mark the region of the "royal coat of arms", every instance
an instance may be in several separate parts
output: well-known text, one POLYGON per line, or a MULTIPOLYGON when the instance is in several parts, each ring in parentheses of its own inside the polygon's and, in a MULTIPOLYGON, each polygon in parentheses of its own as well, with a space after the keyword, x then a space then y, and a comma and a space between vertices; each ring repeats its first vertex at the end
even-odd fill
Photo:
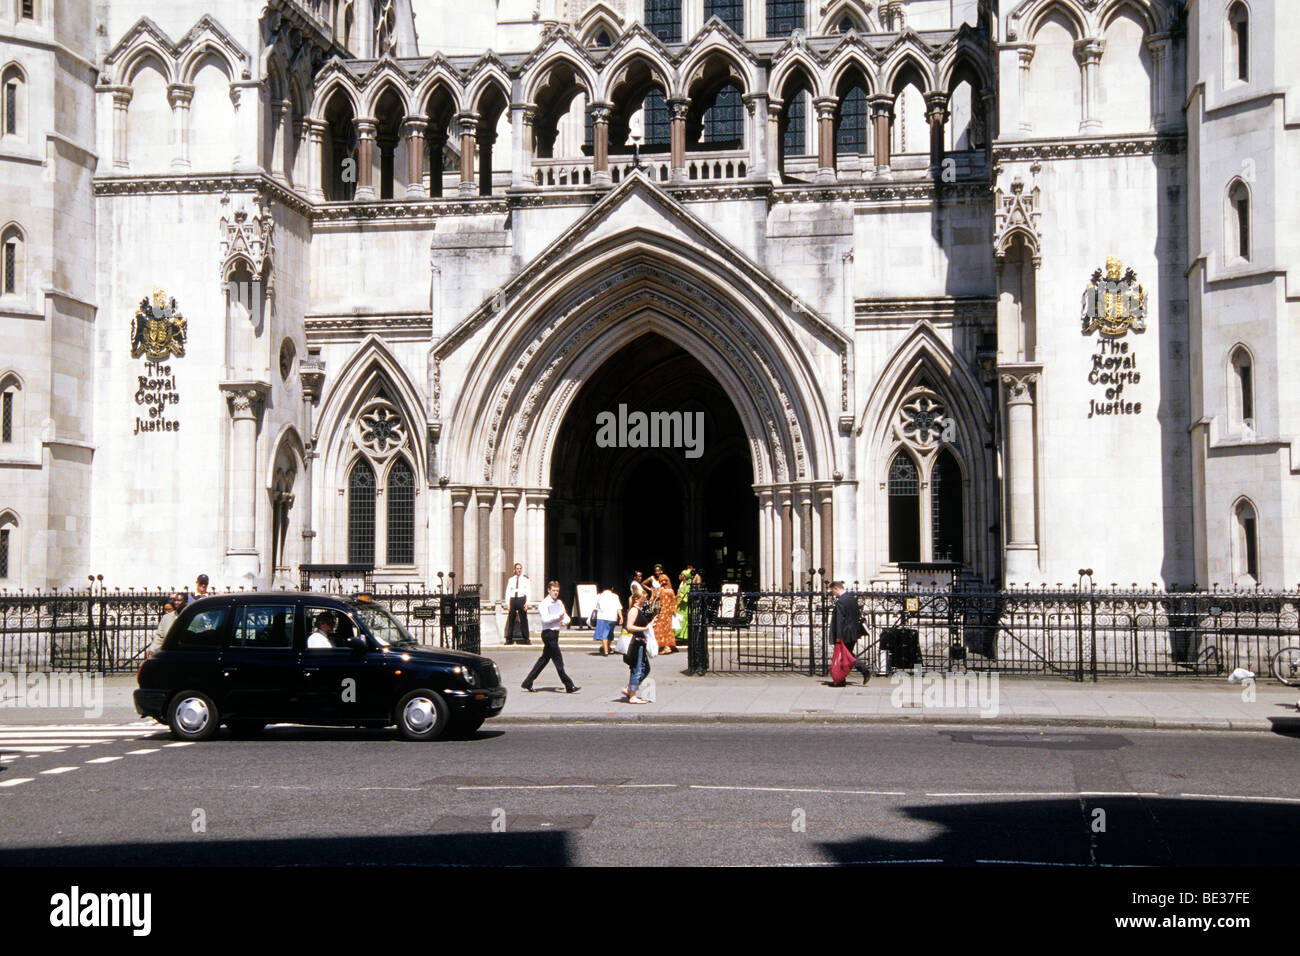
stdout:
POLYGON ((1082 297, 1082 317, 1083 335, 1098 329, 1103 335, 1114 337, 1123 336, 1127 331, 1144 332, 1147 292, 1137 281, 1134 270, 1129 268, 1121 274, 1122 265, 1119 259, 1108 256, 1104 278, 1101 269, 1095 271, 1082 297))
POLYGON ((162 289, 156 287, 151 296, 142 299, 133 319, 131 332, 132 358, 138 358, 142 355, 153 361, 162 361, 172 356, 184 357, 187 330, 186 319, 179 311, 174 297, 168 298, 162 289))

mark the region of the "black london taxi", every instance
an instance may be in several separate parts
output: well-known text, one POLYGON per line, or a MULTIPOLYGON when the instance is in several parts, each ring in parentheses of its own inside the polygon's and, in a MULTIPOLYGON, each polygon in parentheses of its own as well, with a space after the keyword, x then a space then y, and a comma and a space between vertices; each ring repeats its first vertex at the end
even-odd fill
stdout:
POLYGON ((364 594, 352 597, 285 591, 230 594, 199 598, 184 609, 170 629, 160 650, 141 664, 134 700, 137 713, 167 724, 176 740, 200 741, 212 738, 224 722, 235 736, 254 736, 271 723, 383 727, 395 725, 404 739, 420 741, 473 734, 486 719, 501 714, 507 697, 495 662, 477 654, 419 645, 388 610, 364 594))

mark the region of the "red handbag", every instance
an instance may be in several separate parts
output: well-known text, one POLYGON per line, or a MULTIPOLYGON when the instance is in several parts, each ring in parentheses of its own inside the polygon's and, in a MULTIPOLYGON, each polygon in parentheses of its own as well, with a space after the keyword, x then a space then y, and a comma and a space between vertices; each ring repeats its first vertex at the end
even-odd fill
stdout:
POLYGON ((855 664, 855 658, 852 652, 841 642, 837 641, 835 644, 831 662, 830 673, 832 683, 837 685, 843 683, 855 664))

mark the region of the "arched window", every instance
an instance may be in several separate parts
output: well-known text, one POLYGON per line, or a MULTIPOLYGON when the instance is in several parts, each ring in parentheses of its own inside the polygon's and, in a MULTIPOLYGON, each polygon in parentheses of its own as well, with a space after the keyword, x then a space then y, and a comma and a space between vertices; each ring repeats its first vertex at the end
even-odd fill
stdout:
POLYGON ((1242 499, 1236 505, 1234 511, 1236 538, 1234 550, 1235 575, 1238 579, 1245 578, 1249 579, 1246 583, 1259 583, 1259 561, 1257 523, 1257 515, 1254 507, 1247 499, 1242 499))
POLYGON ((741 91, 736 86, 728 84, 719 91, 713 105, 704 113, 704 140, 712 149, 741 149, 744 141, 742 117, 744 113, 741 91))
POLYGON ((387 495, 387 564, 414 564, 414 497, 415 487, 414 474, 404 458, 398 457, 389 472, 387 495))
POLYGON ((5 68, 0 78, 0 87, 2 94, 0 101, 0 135, 20 137, 25 136, 25 78, 20 68, 15 63, 5 68))
POLYGON ((610 35, 606 30, 601 30, 597 35, 594 42, 594 47, 601 48, 609 47, 612 42, 610 35))
POLYGON ((894 562, 915 562, 920 560, 920 481, 916 464, 906 452, 898 451, 890 466, 887 483, 889 504, 889 561, 894 562))
POLYGON ((19 442, 19 434, 21 422, 21 410, 20 405, 21 385, 15 374, 0 376, 0 445, 12 445, 19 442))
POLYGON ((376 485, 374 472, 367 460, 359 459, 354 465, 349 475, 348 488, 348 561, 355 564, 373 564, 375 559, 375 495, 376 485))
POLYGON ((837 108, 835 146, 837 156, 851 154, 864 154, 868 152, 867 128, 868 124, 867 96, 865 88, 860 79, 846 78, 840 85, 839 102, 837 108))
POLYGON ((743 36, 744 28, 744 5, 743 0, 705 0, 704 11, 704 18, 706 22, 711 18, 715 16, 736 33, 743 36))
POLYGON ((1234 425, 1240 425, 1255 431, 1255 416, 1253 400, 1253 377, 1251 355, 1244 346, 1238 346, 1232 353, 1230 361, 1232 370, 1230 404, 1230 416, 1234 425))
POLYGON ((1244 82, 1249 80, 1249 26, 1248 11, 1243 3, 1235 2, 1228 10, 1228 31, 1229 65, 1227 76, 1244 82))
POLYGON ((796 29, 803 29, 805 25, 805 0, 766 0, 766 34, 770 39, 788 36, 796 29))
POLYGON ((644 120, 644 139, 642 150, 648 152, 662 152, 669 150, 671 119, 669 109, 663 96, 657 88, 652 88, 643 100, 644 120))
POLYGON ((682 33, 682 0, 645 0, 645 28, 663 43, 681 43, 682 33))
POLYGON ((16 516, 10 511, 2 511, 0 515, 0 581, 9 587, 17 583, 18 573, 18 557, 17 534, 18 526, 16 516))
POLYGON ((1230 185, 1227 196, 1227 207, 1225 211, 1226 227, 1226 241, 1225 258, 1229 261, 1236 259, 1248 261, 1251 259, 1251 206, 1249 190, 1239 178, 1230 185))
POLYGON ((933 560, 959 562, 963 561, 963 503, 962 474, 956 458, 945 448, 936 459, 931 476, 931 506, 932 554, 933 560))
POLYGON ((25 261, 23 236, 21 230, 15 225, 9 225, 0 236, 0 294, 22 296, 25 292, 24 273, 25 261))
POLYGON ((351 1, 344 7, 342 37, 343 45, 347 50, 352 51, 354 35, 355 16, 351 1))

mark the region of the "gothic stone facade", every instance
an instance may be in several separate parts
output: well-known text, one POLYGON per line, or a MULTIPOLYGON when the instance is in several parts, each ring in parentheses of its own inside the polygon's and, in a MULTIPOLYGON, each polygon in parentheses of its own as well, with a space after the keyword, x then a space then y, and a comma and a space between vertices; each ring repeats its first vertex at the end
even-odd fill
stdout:
MULTIPOLYGON (((447 570, 497 596, 515 559, 540 578, 608 575, 582 552, 624 550, 632 483, 652 453, 608 471, 587 467, 573 418, 596 407, 588 385, 697 406, 722 433, 717 472, 742 475, 723 496, 750 531, 718 569, 770 587, 805 580, 813 568, 859 583, 897 581, 909 562, 952 561, 964 576, 997 583, 1070 582, 1086 566, 1104 583, 1286 586, 1300 580, 1300 507, 1293 440, 1300 431, 1300 393, 1288 378, 1300 197, 1282 178, 1299 145, 1292 84, 1299 27, 1270 4, 1240 0, 438 0, 108 0, 95 4, 10 0, 0 3, 3 289, 0 298, 0 587, 76 586, 92 573, 119 587, 179 584, 204 569, 221 585, 292 584, 300 564, 373 560, 379 581, 424 582, 447 570), (657 341, 663 362, 651 376, 635 364, 657 341)), ((708 534, 710 499, 684 472, 674 518, 691 530, 684 557, 708 534)), ((658 450, 657 475, 682 467, 658 450)))

